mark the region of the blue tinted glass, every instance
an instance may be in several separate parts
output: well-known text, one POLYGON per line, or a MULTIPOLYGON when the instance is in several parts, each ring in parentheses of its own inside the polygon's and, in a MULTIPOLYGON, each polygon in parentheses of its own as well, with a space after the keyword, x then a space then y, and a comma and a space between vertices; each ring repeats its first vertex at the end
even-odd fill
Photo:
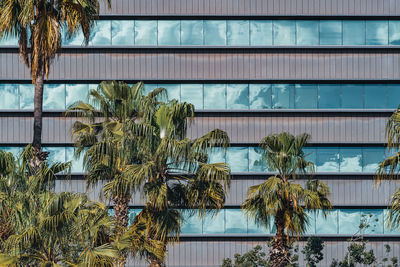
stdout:
POLYGON ((225 210, 226 222, 225 229, 225 233, 247 233, 247 220, 246 216, 241 210, 235 209, 227 209, 225 210))
POLYGON ((158 23, 158 45, 179 45, 180 43, 180 21, 178 20, 159 20, 158 23))
POLYGON ((249 85, 247 84, 228 84, 227 87, 227 108, 230 109, 248 109, 249 107, 249 85))
POLYGON ((204 21, 204 40, 205 38, 204 44, 207 45, 226 45, 226 35, 227 31, 226 26, 226 21, 224 20, 208 20, 204 21))
POLYGON ((226 84, 204 84, 204 109, 226 109, 226 84))
POLYGON ((250 44, 254 46, 259 46, 272 45, 272 21, 270 20, 254 20, 250 21, 250 44))
POLYGON ((134 222, 135 217, 143 210, 139 209, 129 209, 129 218, 128 225, 132 225, 134 222))
POLYGON ((202 234, 202 226, 203 222, 202 221, 197 214, 191 215, 188 211, 184 211, 183 213, 184 221, 181 228, 182 232, 182 234, 202 234))
POLYGON ((23 84, 19 85, 19 93, 20 109, 28 109, 30 110, 34 108, 34 102, 33 104, 34 94, 34 86, 31 84, 23 84))
POLYGON ((1 38, 0 39, 0 46, 18 46, 18 38, 16 36, 10 35, 8 36, 4 36, 1 38))
POLYGON ((249 21, 247 20, 228 20, 227 23, 227 44, 230 45, 249 45, 250 40, 249 33, 249 21))
POLYGON ((157 45, 157 21, 153 20, 136 20, 135 23, 135 45, 157 45))
POLYGON ((19 88, 17 84, 0 84, 0 109, 18 109, 19 107, 18 87, 19 88))
POLYGON ((78 101, 86 101, 88 96, 88 84, 67 84, 66 87, 66 106, 67 108, 72 104, 78 101))
POLYGON ((181 44, 184 45, 202 45, 203 43, 203 21, 201 20, 182 20, 181 23, 181 44))
POLYGON ((372 148, 374 147, 369 147, 367 148, 363 148, 363 172, 376 172, 378 167, 379 162, 383 161, 385 158, 385 148, 383 147, 378 147, 372 148))
POLYGON ((398 107, 400 104, 400 85, 398 84, 389 84, 388 87, 388 108, 394 109, 398 107))
POLYGON ((338 210, 332 210, 327 214, 326 218, 324 217, 322 212, 319 212, 315 215, 316 219, 316 234, 338 234, 338 210))
POLYGON ((369 108, 382 109, 386 108, 386 99, 387 85, 383 84, 366 84, 365 87, 365 108, 369 108))
POLYGON ((69 38, 65 28, 62 29, 62 33, 63 39, 62 44, 68 46, 80 46, 84 45, 84 36, 81 30, 79 30, 74 34, 70 37, 69 38))
POLYGON ((363 93, 363 86, 365 85, 349 84, 345 84, 347 85, 342 85, 341 96, 342 94, 342 108, 350 108, 348 109, 357 108, 362 109, 363 107, 363 98, 364 100, 363 93))
POLYGON ((168 100, 176 99, 176 100, 180 101, 180 84, 163 84, 158 86, 165 88, 167 90, 168 100))
MULTIPOLYGON (((400 234, 400 228, 388 227, 388 223, 390 218, 390 210, 386 209, 384 211, 383 209, 384 215, 384 234, 400 234)), ((392 226, 394 225, 392 224, 391 224, 392 226)))
POLYGON ((298 109, 313 109, 317 108, 317 85, 315 84, 303 85, 297 84, 295 88, 296 88, 295 97, 295 107, 298 109))
POLYGON ((365 226, 362 231, 362 234, 383 234, 384 232, 384 210, 382 209, 365 209, 367 210, 362 210, 361 215, 361 221, 365 226))
POLYGON ((306 147, 302 149, 304 150, 303 151, 305 155, 305 159, 308 161, 313 162, 315 165, 316 161, 317 153, 316 154, 316 149, 311 147, 306 147))
POLYGON ((83 161, 84 153, 81 153, 79 157, 77 159, 74 154, 75 149, 72 147, 66 147, 65 149, 66 157, 66 161, 71 161, 72 165, 71 166, 71 173, 82 173, 83 171, 83 161))
POLYGON ((93 28, 92 29, 89 40, 89 44, 92 45, 100 45, 102 46, 107 45, 111 45, 111 21, 107 20, 97 20, 93 28))
POLYGON ((361 220, 361 214, 360 210, 350 209, 343 209, 339 210, 339 234, 353 235, 354 234, 358 232, 361 220))
POLYGON ((249 162, 248 147, 229 147, 227 151, 227 163, 228 163, 230 167, 232 172, 248 172, 249 162))
POLYGON ((59 110, 64 109, 66 108, 65 103, 65 84, 45 84, 44 86, 43 101, 43 109, 50 109, 54 110, 59 109, 59 110))
POLYGON ((297 45, 318 45, 319 43, 319 21, 315 21, 298 20, 296 23, 297 32, 296 33, 297 45))
POLYGON ((7 153, 12 153, 14 157, 14 158, 18 158, 23 150, 23 148, 21 147, 0 147, 1 150, 7 153))
POLYGON ((156 89, 160 87, 164 88, 164 85, 154 84, 149 84, 145 83, 144 86, 144 92, 142 92, 146 95, 148 94, 155 89, 156 89))
POLYGON ((320 23, 320 45, 342 45, 342 21, 330 20, 321 20, 320 23))
POLYGON ((316 216, 315 212, 307 212, 307 223, 305 233, 307 235, 314 235, 316 230, 316 216))
POLYGON ((225 231, 225 210, 221 210, 217 215, 213 216, 211 214, 207 214, 203 222, 203 233, 206 234, 223 234, 225 231))
POLYGON ((203 85, 201 84, 181 84, 181 102, 185 102, 192 103, 195 107, 197 109, 203 109, 203 85))
POLYGON ((362 170, 362 150, 361 148, 357 148, 351 147, 352 148, 347 147, 343 147, 341 148, 340 149, 340 172, 361 172, 362 170))
POLYGON ((369 45, 387 45, 388 43, 388 21, 371 21, 367 20, 366 23, 366 44, 369 45))
POLYGON ((389 21, 389 44, 392 45, 400 45, 400 21, 398 20, 394 21, 389 21))
POLYGON ((286 84, 275 84, 273 85, 272 86, 272 100, 273 108, 276 109, 287 109, 294 108, 294 85, 286 84))
POLYGON ((257 225, 252 218, 251 218, 247 216, 248 225, 247 229, 248 229, 247 233, 252 234, 266 234, 270 233, 270 230, 268 226, 268 229, 264 226, 257 225))
POLYGON ((112 45, 124 45, 133 46, 134 44, 134 21, 132 20, 113 20, 112 23, 111 27, 112 35, 112 45))
POLYGON ((317 147, 316 160, 316 171, 319 172, 339 172, 339 149, 336 147, 319 147, 318 149, 317 147))
POLYGON ((263 172, 267 171, 267 165, 262 156, 263 154, 263 149, 259 147, 249 147, 249 171, 252 172, 263 172))
POLYGON ((214 147, 211 152, 208 153, 209 163, 221 163, 226 162, 226 150, 222 148, 218 147, 214 147))
POLYGON ((272 85, 270 84, 250 84, 249 87, 249 101, 250 109, 271 109, 272 105, 272 85))
POLYGON ((273 28, 274 40, 273 38, 274 45, 295 45, 296 25, 294 20, 276 20, 278 21, 273 21, 273 28))
POLYGON ((337 109, 341 107, 340 102, 340 90, 341 85, 335 84, 320 84, 318 90, 318 108, 323 109, 328 109, 335 108, 337 109))
POLYGON ((365 45, 365 21, 344 20, 343 23, 343 45, 365 45))
POLYGON ((56 162, 60 163, 64 163, 66 160, 65 147, 43 147, 43 150, 47 152, 49 152, 48 161, 51 163, 56 163, 56 162))

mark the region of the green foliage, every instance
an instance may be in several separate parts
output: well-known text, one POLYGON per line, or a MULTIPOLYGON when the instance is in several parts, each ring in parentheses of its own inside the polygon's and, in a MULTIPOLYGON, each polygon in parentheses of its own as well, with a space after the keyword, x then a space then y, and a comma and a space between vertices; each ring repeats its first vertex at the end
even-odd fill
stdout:
POLYGON ((323 251, 324 245, 322 239, 318 237, 312 237, 308 238, 306 246, 303 248, 302 253, 304 254, 306 262, 307 262, 307 266, 312 267, 316 267, 319 262, 324 258, 322 251, 323 251))
POLYGON ((231 259, 227 258, 223 260, 223 263, 221 267, 270 267, 270 265, 266 257, 266 253, 262 251, 262 247, 260 246, 256 246, 251 250, 244 254, 243 255, 237 254, 234 255, 234 261, 233 263, 231 259))

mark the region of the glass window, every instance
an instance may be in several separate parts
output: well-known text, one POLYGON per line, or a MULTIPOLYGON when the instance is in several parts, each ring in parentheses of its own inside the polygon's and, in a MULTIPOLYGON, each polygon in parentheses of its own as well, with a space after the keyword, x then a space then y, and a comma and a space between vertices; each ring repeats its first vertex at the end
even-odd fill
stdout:
POLYGON ((342 45, 342 21, 338 20, 321 20, 320 23, 320 45, 342 45))
POLYGON ((203 85, 201 84, 181 84, 181 101, 184 102, 192 103, 195 107, 197 109, 203 109, 203 85))
POLYGON ((272 105, 272 88, 271 84, 250 84, 249 87, 249 101, 250 109, 271 109, 272 105))
POLYGON ((340 148, 340 172, 361 172, 362 170, 362 150, 361 148, 347 147, 344 147, 340 148))
POLYGON ((66 30, 63 27, 62 32, 63 39, 62 40, 62 44, 68 46, 80 46, 84 45, 84 36, 82 31, 80 30, 79 30, 73 35, 69 38, 66 30))
POLYGON ((261 46, 272 45, 272 21, 270 20, 254 20, 250 21, 250 44, 254 46, 261 46))
POLYGON ((295 88, 296 88, 295 97, 295 105, 296 109, 313 109, 317 108, 317 85, 315 84, 303 85, 297 84, 295 88))
POLYGON ((249 21, 247 20, 228 20, 227 23, 227 44, 230 45, 249 45, 250 40, 249 35, 249 21))
POLYGON ((78 101, 86 101, 88 97, 88 84, 67 84, 66 87, 66 106, 67 108, 74 103, 78 101))
POLYGON ((392 45, 400 45, 400 20, 396 20, 392 21, 389 21, 389 44, 392 45))
POLYGON ((34 85, 30 84, 20 84, 19 87, 19 93, 20 109, 24 109, 33 110, 34 106, 34 85))
POLYGON ((174 99, 180 101, 180 84, 162 84, 164 85, 159 85, 159 87, 165 88, 167 92, 168 98, 168 100, 172 100, 174 99))
POLYGON ((211 152, 208 153, 209 163, 222 163, 226 162, 226 149, 218 147, 214 147, 211 152))
POLYGON ((135 217, 143 210, 139 209, 129 209, 129 218, 128 225, 132 225, 134 222, 135 217))
POLYGON ((363 148, 363 172, 373 172, 375 173, 377 171, 379 162, 383 161, 385 158, 385 148, 383 147, 369 147, 367 148, 363 148))
POLYGON ((17 84, 0 84, 0 109, 18 109, 19 107, 18 90, 19 88, 17 84))
POLYGON ((263 149, 259 147, 249 147, 249 171, 252 172, 263 172, 267 171, 267 165, 265 161, 263 159, 263 149))
POLYGON ((316 219, 315 212, 311 211, 307 211, 307 223, 305 231, 306 236, 307 235, 314 235, 316 230, 316 219))
POLYGON ((55 162, 61 163, 65 163, 66 160, 65 147, 43 147, 43 150, 47 152, 49 152, 48 161, 51 163, 57 163, 55 162))
POLYGON ((261 225, 257 225, 254 221, 254 219, 253 219, 248 216, 245 217, 247 217, 248 225, 247 229, 247 233, 252 234, 269 234, 270 232, 270 227, 266 228, 266 227, 261 225))
POLYGON ((18 38, 18 37, 10 35, 6 36, 2 36, 4 37, 0 38, 0 46, 18 46, 19 41, 18 38))
POLYGON ((225 233, 247 233, 247 219, 245 214, 239 209, 227 209, 225 210, 226 222, 225 229, 225 233))
POLYGON ((227 108, 230 109, 248 109, 249 107, 249 85, 247 84, 228 84, 227 87, 227 108))
POLYGON ((230 167, 232 172, 248 172, 249 162, 248 147, 229 147, 227 151, 227 163, 228 163, 230 167))
POLYGON ((306 160, 314 163, 315 165, 316 161, 317 153, 316 154, 316 149, 312 147, 306 147, 302 149, 305 156, 305 158, 306 160))
POLYGON ((225 231, 225 210, 220 210, 217 215, 208 214, 206 215, 204 220, 203 221, 203 233, 206 234, 223 234, 225 231))
POLYGON ((389 220, 390 210, 386 209, 383 210, 384 214, 384 226, 385 226, 384 230, 384 234, 400 234, 400 230, 399 228, 387 227, 389 220))
POLYGON ((323 109, 338 109, 341 107, 340 100, 340 93, 341 85, 337 84, 320 84, 318 90, 318 108, 323 109))
POLYGON ((296 28, 295 21, 293 20, 278 20, 273 22, 274 45, 295 45, 295 38, 296 32, 295 34, 296 28))
POLYGON ((204 44, 207 45, 216 45, 214 46, 222 45, 226 45, 226 21, 224 20, 205 20, 204 23, 204 44))
POLYGON ((204 109, 226 109, 226 84, 204 84, 204 109))
POLYGON ((297 30, 296 35, 297 41, 297 45, 319 45, 319 21, 315 20, 297 20, 296 22, 296 26, 297 30))
POLYGON ((183 211, 184 222, 183 223, 181 228, 182 232, 182 234, 202 234, 202 226, 203 222, 202 221, 197 214, 192 214, 188 211, 183 211))
POLYGON ((201 20, 182 20, 181 23, 181 44, 184 45, 203 45, 203 21, 201 20))
POLYGON ((339 210, 339 234, 353 235, 359 231, 359 228, 361 220, 361 214, 360 210, 352 209, 343 209, 339 210))
POLYGON ((178 20, 159 20, 158 23, 158 45, 179 45, 180 43, 180 21, 178 20))
POLYGON ((366 23, 366 44, 369 45, 387 45, 388 43, 388 21, 371 21, 367 20, 366 23))
POLYGON ((365 21, 348 20, 344 20, 343 23, 343 45, 365 45, 365 21))
POLYGON ((154 84, 149 84, 145 83, 144 86, 144 92, 142 92, 146 95, 150 93, 152 91, 160 87, 164 88, 164 85, 154 84))
POLYGON ((388 87, 388 108, 395 109, 400 105, 400 84, 389 84, 388 87))
POLYGON ((43 101, 43 109, 59 110, 67 108, 65 106, 65 84, 45 84, 44 86, 43 101))
POLYGON ((317 147, 316 160, 316 171, 319 172, 339 172, 339 151, 337 147, 319 147, 318 149, 317 147))
POLYGON ((386 107, 386 94, 387 90, 385 84, 366 84, 365 87, 365 108, 369 108, 382 109, 386 107))
POLYGON ((344 84, 346 85, 342 85, 341 96, 342 94, 342 108, 357 109, 357 108, 362 109, 363 107, 363 98, 364 100, 363 93, 363 86, 365 85, 351 84, 344 84))
POLYGON ((111 21, 107 20, 97 20, 93 28, 92 29, 89 40, 89 44, 92 45, 97 45, 102 46, 107 45, 111 45, 111 21))
POLYGON ((361 221, 364 225, 364 227, 362 231, 362 234, 383 234, 384 232, 384 224, 383 220, 384 218, 384 210, 382 209, 365 209, 367 210, 362 210, 361 215, 361 221))
POLYGON ((134 21, 132 20, 113 20, 111 25, 112 41, 112 45, 126 45, 133 46, 134 44, 134 21))
POLYGON ((274 84, 276 85, 272 85, 272 100, 273 108, 276 109, 290 109, 294 108, 294 85, 286 84, 274 84))
POLYGON ((155 20, 136 20, 135 23, 135 45, 157 45, 157 21, 155 20))
POLYGON ((316 220, 316 234, 338 234, 338 210, 332 210, 327 214, 326 219, 324 216, 322 212, 318 212, 315 214, 316 220))
POLYGON ((21 153, 23 150, 23 148, 21 147, 0 147, 1 150, 7 153, 12 153, 15 158, 19 157, 21 153))
POLYGON ((66 147, 65 149, 66 157, 66 161, 71 161, 71 173, 82 173, 83 171, 83 161, 84 153, 81 153, 79 157, 77 158, 76 158, 74 153, 75 151, 74 147, 66 147))

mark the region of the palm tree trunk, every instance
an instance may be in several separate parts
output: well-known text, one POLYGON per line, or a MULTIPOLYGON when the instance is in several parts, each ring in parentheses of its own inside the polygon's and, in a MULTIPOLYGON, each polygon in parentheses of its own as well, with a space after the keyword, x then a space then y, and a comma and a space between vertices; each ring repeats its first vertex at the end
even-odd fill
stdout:
POLYGON ((272 267, 286 267, 290 262, 290 250, 289 241, 285 231, 283 213, 278 212, 275 218, 275 224, 277 231, 275 236, 272 241, 272 245, 269 252, 269 256, 272 267))
POLYGON ((44 76, 44 66, 40 66, 37 72, 37 75, 35 80, 34 101, 34 129, 32 146, 38 151, 42 150, 41 149, 42 124, 42 120, 43 100, 44 76))
MULTIPOLYGON (((129 214, 129 206, 128 208, 129 199, 122 197, 116 196, 114 199, 114 205, 115 227, 115 236, 119 237, 120 236, 124 233, 128 226, 129 214)), ((127 252, 125 251, 120 251, 120 255, 115 266, 118 267, 122 267, 126 266, 127 260, 127 252)))

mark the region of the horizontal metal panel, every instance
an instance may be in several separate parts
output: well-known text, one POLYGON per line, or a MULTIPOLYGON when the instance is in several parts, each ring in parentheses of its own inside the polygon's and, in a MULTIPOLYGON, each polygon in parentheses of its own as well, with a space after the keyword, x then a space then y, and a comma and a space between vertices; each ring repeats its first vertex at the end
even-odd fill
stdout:
POLYGON ((105 15, 158 16, 162 15, 167 16, 193 16, 197 15, 226 16, 249 16, 253 15, 264 16, 285 16, 289 15, 316 16, 320 15, 337 16, 343 15, 350 16, 357 16, 378 15, 382 16, 393 15, 398 15, 400 12, 400 3, 395 0, 296 0, 112 0, 112 9, 110 10, 102 6, 101 13, 105 15))
MULTIPOLYGON (((400 80, 400 54, 389 50, 383 50, 372 52, 365 51, 351 52, 330 51, 288 50, 284 52, 280 50, 254 50, 238 49, 234 52, 211 49, 206 51, 194 50, 181 50, 177 49, 153 51, 145 50, 141 52, 126 50, 69 50, 57 57, 52 65, 49 80, 61 80, 158 80, 162 81, 175 80, 180 81, 191 80, 227 80, 231 81, 240 80, 289 80, 293 81, 312 80, 400 80)), ((20 60, 18 53, 11 51, 0 51, 0 62, 6 62, 0 65, 0 80, 24 80, 29 79, 29 71, 20 60)))
MULTIPOLYGON (((339 114, 313 113, 304 113, 298 114, 288 113, 238 114, 230 116, 204 117, 196 117, 193 123, 188 129, 188 137, 192 138, 196 138, 214 129, 218 128, 227 132, 232 143, 242 143, 256 144, 260 142, 262 138, 271 134, 280 133, 286 131, 296 135, 303 133, 309 133, 311 136, 311 143, 319 144, 334 143, 342 144, 363 143, 385 143, 385 139, 384 130, 387 119, 386 114, 354 114, 350 117, 339 114)), ((27 117, 13 116, 9 117, 0 117, 0 144, 9 144, 30 143, 33 135, 33 118, 27 117)), ((70 129, 76 118, 68 117, 43 117, 43 143, 48 144, 67 144, 72 142, 70 129)))

